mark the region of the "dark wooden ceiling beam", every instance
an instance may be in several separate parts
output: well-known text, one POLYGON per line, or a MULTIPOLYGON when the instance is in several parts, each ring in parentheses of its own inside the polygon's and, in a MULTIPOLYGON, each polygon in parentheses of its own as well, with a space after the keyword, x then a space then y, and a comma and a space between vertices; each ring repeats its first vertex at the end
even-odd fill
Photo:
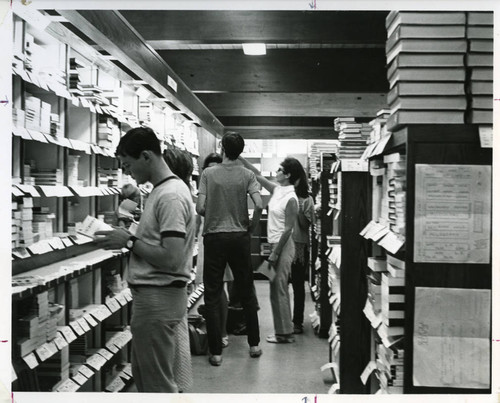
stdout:
POLYGON ((389 87, 387 79, 385 49, 270 49, 265 56, 245 56, 241 50, 175 50, 171 51, 159 50, 159 55, 180 75, 183 80, 193 91, 268 92, 387 92, 389 87))
POLYGON ((385 91, 380 93, 246 93, 198 94, 199 98, 216 116, 267 116, 284 117, 288 116, 301 117, 374 117, 379 110, 387 107, 387 99, 385 91))
POLYGON ((385 43, 386 38, 385 21, 388 11, 343 11, 243 10, 187 10, 138 10, 130 11, 122 10, 122 14, 142 35, 147 40, 190 40, 207 41, 217 43, 228 41, 227 43, 261 41, 273 43, 385 43))
POLYGON ((162 58, 149 46, 143 40, 137 33, 118 12, 110 10, 58 10, 59 13, 97 44, 103 48, 145 81, 153 88, 181 109, 185 113, 196 116, 205 129, 216 135, 223 133, 223 127, 216 117, 191 91, 182 80, 162 58), (172 78, 177 84, 177 92, 169 86, 168 77, 172 78))
POLYGON ((321 127, 287 127, 265 126, 226 126, 225 130, 235 131, 242 135, 243 138, 248 139, 289 139, 328 140, 334 140, 338 139, 338 133, 331 127, 319 128, 321 127))

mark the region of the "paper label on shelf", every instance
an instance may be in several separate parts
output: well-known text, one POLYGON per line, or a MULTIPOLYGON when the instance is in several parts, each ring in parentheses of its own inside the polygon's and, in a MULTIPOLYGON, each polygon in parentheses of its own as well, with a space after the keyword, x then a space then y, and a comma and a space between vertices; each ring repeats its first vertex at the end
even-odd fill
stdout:
POLYGON ((370 361, 365 368, 363 372, 360 377, 361 380, 364 385, 365 385, 368 379, 371 374, 377 367, 377 365, 375 361, 370 361))
POLYGON ((480 389, 490 388, 491 326, 491 290, 483 289, 474 289, 427 287, 415 287, 415 305, 414 326, 413 341, 413 381, 415 386, 471 388, 480 389))
POLYGON ((60 350, 68 345, 67 341, 58 333, 54 339, 55 340, 53 340, 57 348, 60 350))
POLYGON ((70 343, 75 340, 77 339, 77 337, 73 331, 69 326, 65 326, 60 329, 57 331, 61 332, 64 337, 68 343, 70 343))
POLYGON ((88 108, 90 108, 90 103, 87 99, 83 98, 79 98, 80 101, 82 106, 88 108))
POLYGON ((115 354, 119 352, 119 348, 114 345, 114 343, 108 343, 107 342, 106 347, 110 352, 111 350, 111 353, 115 354))
POLYGON ((20 189, 15 186, 13 186, 11 187, 12 195, 16 197, 20 197, 24 195, 24 194, 20 189))
POLYGON ((479 133, 480 143, 482 148, 492 148, 493 146, 493 127, 479 127, 479 133))
POLYGON ((47 344, 43 344, 43 345, 39 347, 35 350, 41 362, 45 361, 47 359, 53 355, 53 354, 49 348, 48 348, 47 344))
POLYGON ((109 351, 105 349, 100 349, 96 352, 101 355, 107 360, 109 360, 113 358, 113 354, 109 351))
POLYGON ((125 383, 124 382, 119 375, 106 387, 106 391, 113 392, 119 391, 123 389, 125 387, 125 383))
POLYGON ((61 238, 61 239, 63 243, 66 247, 69 247, 73 245, 73 243, 69 238, 65 237, 66 238, 61 238))
POLYGON ((79 385, 71 379, 67 379, 55 390, 58 392, 75 392, 79 389, 80 385, 79 385))
POLYGON ((77 319, 78 324, 80 325, 82 329, 86 332, 90 331, 91 329, 87 321, 82 317, 82 318, 77 319))
POLYGON ((88 108, 89 108, 91 112, 95 113, 97 112, 96 109, 95 105, 91 102, 88 102, 88 108))
POLYGON ((23 357, 23 359, 30 369, 33 369, 38 366, 38 361, 34 353, 31 353, 23 357))
POLYGON ((79 98, 75 96, 71 96, 71 101, 73 106, 78 107, 80 106, 80 102, 79 98))
POLYGON ((24 69, 20 69, 18 70, 19 74, 24 81, 31 82, 30 78, 29 78, 27 73, 24 69))
POLYGON ((77 321, 72 321, 74 322, 70 322, 69 325, 75 332, 78 336, 85 334, 85 332, 77 321))
POLYGON ((53 250, 47 241, 40 241, 30 245, 27 249, 33 254, 42 254, 47 253, 53 251, 53 250))
POLYGON ((83 315, 83 317, 87 322, 90 326, 94 327, 98 325, 98 321, 97 323, 90 313, 87 313, 83 315))
POLYGON ((34 186, 30 185, 21 184, 17 184, 16 186, 25 193, 29 194, 34 197, 40 197, 40 193, 38 192, 34 186))
POLYGON ((340 389, 340 385, 338 383, 334 383, 330 388, 328 391, 328 394, 333 394, 338 393, 336 392, 340 389))
POLYGON ((101 370, 100 369, 107 361, 104 357, 98 354, 95 354, 93 355, 87 359, 86 364, 97 370, 101 370))
POLYGON ((47 140, 42 133, 36 130, 33 130, 27 129, 30 135, 33 140, 45 143, 49 142, 47 140))
POLYGON ((80 385, 82 385, 89 379, 82 374, 82 373, 78 373, 71 379, 80 385))
POLYGON ((485 264, 490 263, 491 251, 491 183, 492 166, 486 165, 415 164, 415 215, 414 238, 414 262, 425 263, 472 263, 485 264))
POLYGON ((341 170, 344 172, 363 172, 368 171, 368 163, 366 160, 356 159, 342 159, 341 164, 341 170))
POLYGON ((377 243, 388 251, 393 254, 396 254, 404 244, 404 239, 391 232, 389 232, 383 239, 377 243))
POLYGON ((115 296, 115 297, 118 302, 123 306, 127 305, 127 300, 124 295, 123 293, 120 293, 115 296))
POLYGON ((94 373, 90 368, 85 365, 81 365, 78 369, 79 373, 82 373, 85 377, 90 378, 94 375, 94 373))

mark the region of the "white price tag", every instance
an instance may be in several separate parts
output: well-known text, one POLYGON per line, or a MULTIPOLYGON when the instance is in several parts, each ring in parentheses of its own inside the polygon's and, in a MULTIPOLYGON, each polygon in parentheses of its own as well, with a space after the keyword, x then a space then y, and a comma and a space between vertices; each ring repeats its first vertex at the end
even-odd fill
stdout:
POLYGON ((91 330, 91 329, 87 321, 82 317, 77 320, 78 323, 85 332, 87 332, 91 330))
POLYGON ((88 314, 84 314, 83 317, 87 322, 90 326, 94 327, 98 325, 98 322, 92 317, 90 313, 86 313, 88 314))
POLYGON ((31 353, 23 357, 23 359, 26 363, 30 369, 31 369, 35 368, 38 364, 38 362, 34 353, 31 353))
POLYGON ((83 335, 85 332, 77 321, 73 321, 73 322, 68 323, 78 336, 79 336, 83 335))

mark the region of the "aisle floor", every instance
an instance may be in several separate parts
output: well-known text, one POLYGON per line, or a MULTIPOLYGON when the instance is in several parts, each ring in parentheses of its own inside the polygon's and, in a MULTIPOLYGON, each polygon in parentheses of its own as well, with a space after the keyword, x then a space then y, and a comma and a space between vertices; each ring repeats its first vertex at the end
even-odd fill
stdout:
MULTIPOLYGON (((209 364, 207 356, 192 356, 194 379, 194 387, 187 393, 291 393, 322 394, 327 393, 332 381, 329 371, 321 372, 320 367, 328 361, 328 347, 327 340, 318 338, 313 331, 309 317, 310 313, 314 311, 314 305, 307 291, 306 296, 304 333, 295 336, 295 343, 289 344, 272 344, 265 341, 266 336, 274 333, 269 295, 269 283, 265 281, 256 281, 256 289, 259 302, 261 308, 259 314, 262 356, 258 358, 249 358, 247 339, 246 336, 229 335, 229 346, 223 350, 223 364, 219 367, 214 367, 209 364)), ((293 296, 290 286, 290 295, 293 296)), ((306 283, 306 292, 308 287, 306 283)))

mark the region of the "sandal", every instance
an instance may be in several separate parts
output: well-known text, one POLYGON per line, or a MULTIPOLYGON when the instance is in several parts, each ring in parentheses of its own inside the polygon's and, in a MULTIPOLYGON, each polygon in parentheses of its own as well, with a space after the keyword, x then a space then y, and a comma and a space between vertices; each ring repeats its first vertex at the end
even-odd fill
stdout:
POLYGON ((291 343, 295 342, 295 340, 293 336, 289 335, 285 336, 279 335, 269 335, 266 339, 267 342, 271 343, 275 343, 282 344, 291 343))

